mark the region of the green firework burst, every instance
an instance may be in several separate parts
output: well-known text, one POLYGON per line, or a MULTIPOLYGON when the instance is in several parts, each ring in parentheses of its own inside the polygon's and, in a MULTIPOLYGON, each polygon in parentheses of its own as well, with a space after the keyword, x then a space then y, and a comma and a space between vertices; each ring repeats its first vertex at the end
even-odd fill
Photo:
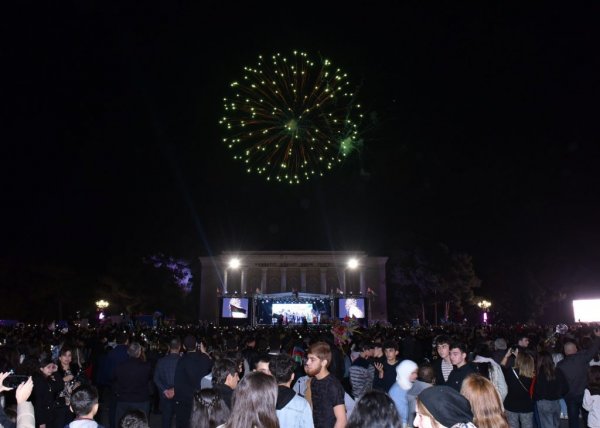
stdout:
POLYGON ((288 58, 278 53, 267 58, 260 55, 256 67, 245 67, 242 79, 231 83, 232 96, 223 98, 225 113, 220 122, 227 132, 223 140, 233 153, 233 158, 242 162, 247 172, 259 174, 266 179, 295 184, 316 176, 321 176, 342 162, 352 151, 358 140, 358 127, 362 118, 359 104, 355 103, 355 94, 350 85, 347 74, 338 68, 333 67, 329 60, 312 61, 305 52, 294 51, 288 58))

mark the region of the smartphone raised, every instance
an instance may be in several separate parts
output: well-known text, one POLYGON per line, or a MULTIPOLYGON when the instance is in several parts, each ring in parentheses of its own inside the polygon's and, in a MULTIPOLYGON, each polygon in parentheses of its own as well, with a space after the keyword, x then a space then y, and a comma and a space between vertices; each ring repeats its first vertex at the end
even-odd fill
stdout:
POLYGON ((14 375, 14 374, 6 377, 3 381, 3 386, 7 387, 8 388, 13 388, 13 389, 17 387, 28 379, 28 376, 24 375, 14 375))

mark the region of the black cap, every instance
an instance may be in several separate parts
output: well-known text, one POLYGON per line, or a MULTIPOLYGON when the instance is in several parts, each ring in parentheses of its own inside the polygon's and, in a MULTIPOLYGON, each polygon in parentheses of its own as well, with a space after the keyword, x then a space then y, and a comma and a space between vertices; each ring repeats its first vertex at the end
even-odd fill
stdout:
POLYGON ((449 427, 455 424, 472 422, 473 416, 469 401, 454 389, 447 386, 435 386, 424 390, 418 395, 419 400, 435 419, 443 425, 449 427))

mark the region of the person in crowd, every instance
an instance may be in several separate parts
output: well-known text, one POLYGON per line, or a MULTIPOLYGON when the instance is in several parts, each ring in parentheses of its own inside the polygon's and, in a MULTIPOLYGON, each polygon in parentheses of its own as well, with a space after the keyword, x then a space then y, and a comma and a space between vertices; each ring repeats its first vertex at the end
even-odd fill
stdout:
POLYGON ((475 373, 475 369, 467 361, 467 348, 465 344, 461 342, 453 342, 450 346, 450 351, 449 355, 453 368, 445 384, 453 388, 458 392, 460 391, 462 383, 465 377, 472 373, 475 373))
POLYGON ((435 339, 437 353, 439 358, 435 360, 433 367, 436 375, 435 385, 444 385, 448 379, 453 367, 450 357, 450 338, 444 335, 440 335, 435 339))
POLYGON ((505 415, 502 400, 497 390, 490 380, 483 376, 478 374, 470 374, 463 381, 460 393, 469 401, 473 415, 473 423, 479 428, 510 428, 505 415))
POLYGON ((536 379, 534 387, 533 398, 536 407, 539 420, 539 425, 543 428, 559 428, 560 424, 560 412, 561 414, 560 400, 568 391, 568 383, 562 371, 556 369, 551 354, 546 351, 540 351, 538 355, 536 373, 536 379))
POLYGON ((153 380, 157 388, 159 394, 160 406, 162 417, 162 428, 170 428, 174 414, 174 397, 175 393, 174 389, 175 371, 180 358, 181 346, 180 338, 172 338, 169 343, 169 349, 168 354, 158 360, 154 372, 153 380))
MULTIPOLYGON (((569 388, 568 392, 564 397, 566 403, 569 422, 569 428, 577 428, 579 425, 579 417, 582 405, 584 392, 588 379, 588 369, 590 361, 600 348, 600 329, 597 328, 592 331, 594 339, 588 348, 578 351, 575 343, 567 341, 564 345, 564 359, 558 362, 557 366, 564 374, 567 380, 569 388)), ((585 412, 583 415, 585 423, 585 412)))
POLYGON ((229 409, 231 409, 234 390, 238 385, 240 379, 239 376, 238 365, 236 361, 228 358, 223 358, 216 361, 212 369, 212 384, 214 389, 218 392, 229 409))
POLYGON ((272 354, 259 354, 253 361, 253 366, 252 371, 260 371, 271 376, 271 372, 269 370, 269 364, 272 357, 280 354, 270 355, 272 354))
POLYGON ((129 409, 122 417, 119 422, 119 428, 149 428, 148 419, 146 413, 138 409, 129 409))
MULTIPOLYGON (((517 344, 510 349, 519 350, 517 351, 521 353, 526 352, 529 350, 530 339, 528 334, 522 331, 517 337, 517 344)), ((501 365, 507 367, 513 367, 516 362, 516 353, 512 353, 504 364, 503 364, 501 360, 501 365)))
POLYGON ((65 385, 64 389, 59 395, 56 405, 56 413, 57 421, 56 426, 61 428, 68 424, 73 420, 75 416, 70 409, 70 398, 72 391, 80 385, 80 378, 79 374, 81 369, 77 364, 72 361, 72 349, 66 346, 62 346, 59 353, 56 376, 61 377, 65 385))
POLYGON ((375 377, 373 383, 373 388, 381 391, 388 392, 393 385, 396 379, 396 369, 400 361, 398 360, 399 350, 398 342, 394 341, 385 341, 382 346, 384 351, 385 361, 381 362, 375 362, 374 366, 376 370, 375 377))
POLYGON ((435 387, 425 389, 417 398, 417 405, 416 416, 412 426, 420 428, 475 428, 473 421, 473 416, 469 401, 454 389, 447 386, 433 386, 435 387))
POLYGON ((492 352, 492 358, 499 366, 502 360, 502 359, 506 353, 508 345, 507 344, 506 340, 504 338, 500 337, 501 338, 497 338, 494 342, 494 349, 492 352))
POLYGON ((587 420, 587 426, 590 428, 600 428, 600 366, 594 365, 588 369, 588 385, 584 392, 584 396, 582 405, 585 410, 589 412, 587 420))
POLYGON ((408 402, 408 392, 412 387, 418 376, 418 367, 416 363, 410 360, 403 360, 397 367, 397 375, 396 382, 390 389, 389 394, 393 401, 397 409, 401 419, 401 422, 406 425, 408 424, 409 407, 408 402))
POLYGON ((472 356, 472 365, 477 373, 478 373, 490 380, 500 395, 502 402, 508 393, 508 392, 506 383, 502 369, 498 361, 498 363, 491 357, 491 353, 488 345, 484 342, 483 342, 475 346, 472 356))
MULTIPOLYGON (((18 385, 15 391, 15 396, 17 404, 17 409, 16 420, 12 421, 5 413, 4 409, 0 406, 0 425, 4 428, 35 428, 35 418, 33 404, 28 401, 33 391, 33 381, 31 376, 25 381, 18 385)), ((12 390, 12 387, 3 386, 4 381, 10 374, 10 372, 0 373, 0 393, 12 390)))
POLYGON ((33 390, 33 399, 34 405, 36 426, 40 428, 55 428, 57 420, 56 408, 56 404, 59 394, 64 388, 64 383, 62 379, 56 375, 57 369, 56 363, 49 357, 43 357, 39 363, 39 369, 32 377, 34 385, 33 390))
POLYGON ((383 344, 380 339, 376 339, 378 340, 372 342, 372 351, 371 355, 368 359, 368 360, 373 366, 377 363, 382 363, 386 361, 386 358, 384 354, 383 348, 383 344))
POLYGON ((408 409, 408 424, 410 425, 415 418, 416 410, 416 400, 419 394, 425 389, 433 386, 435 381, 435 374, 433 369, 429 364, 424 364, 419 366, 417 380, 413 384, 411 388, 407 393, 408 409))
POLYGON ((279 354, 271 359, 269 366, 269 370, 277 382, 278 386, 278 391, 276 409, 277 416, 281 427, 298 428, 312 428, 314 425, 313 421, 312 410, 309 404, 305 399, 294 392, 291 388, 291 384, 294 378, 294 372, 295 364, 292 358, 286 354, 279 354))
POLYGON ((528 353, 524 352, 520 352, 518 348, 510 348, 502 361, 503 370, 508 389, 508 393, 504 401, 504 405, 508 421, 511 428, 532 428, 534 423, 534 404, 530 393, 535 372, 535 365, 533 357, 528 353), (515 362, 514 367, 507 367, 510 356, 515 356, 515 362))
POLYGON ((346 424, 346 412, 344 398, 344 390, 339 379, 331 374, 328 369, 332 357, 332 353, 330 345, 324 342, 315 342, 309 347, 305 364, 305 371, 311 378, 308 383, 307 390, 305 396, 308 401, 312 403, 313 413, 313 420, 316 428, 343 428, 346 424))
POLYGON ((96 422, 94 418, 98 411, 99 407, 99 398, 97 389, 91 385, 84 384, 73 391, 71 396, 70 407, 75 415, 75 419, 66 427, 71 428, 104 428, 96 422))
POLYGON ((402 423, 395 405, 389 395, 384 392, 377 390, 373 390, 365 393, 358 401, 348 421, 346 428, 402 428, 402 423))
POLYGON ((131 342, 127 348, 128 359, 122 362, 115 368, 113 376, 113 389, 117 398, 116 421, 120 421, 124 414, 131 409, 137 409, 142 411, 147 415, 150 410, 150 395, 151 367, 149 363, 145 361, 142 354, 143 349, 139 342, 131 342))
POLYGON ((372 356, 373 346, 367 342, 363 342, 355 345, 354 352, 357 354, 352 362, 349 373, 352 395, 357 401, 364 393, 372 388, 375 369, 372 364, 369 363, 368 359, 372 356))
POLYGON ((183 345, 186 351, 178 362, 175 372, 174 384, 175 390, 175 404, 176 422, 177 428, 188 428, 192 409, 194 391, 200 388, 201 379, 212 371, 213 362, 209 356, 204 352, 198 352, 196 337, 189 335, 184 338, 183 345))
POLYGON ((245 375, 239 384, 233 396, 231 414, 227 422, 220 427, 227 428, 279 428, 279 424, 276 412, 276 407, 278 388, 275 378, 258 371, 245 375))
POLYGON ((195 392, 193 406, 190 422, 190 428, 215 428, 225 423, 228 419, 230 415, 230 411, 218 392, 212 388, 207 388, 195 392))
POLYGON ((117 366, 118 366, 129 358, 128 353, 129 337, 127 333, 123 332, 116 335, 116 346, 109 351, 106 358, 105 365, 102 375, 102 379, 104 382, 104 376, 108 376, 106 380, 110 386, 109 415, 109 428, 115 428, 118 421, 116 411, 117 413, 117 403, 118 399, 114 390, 114 372, 117 366))

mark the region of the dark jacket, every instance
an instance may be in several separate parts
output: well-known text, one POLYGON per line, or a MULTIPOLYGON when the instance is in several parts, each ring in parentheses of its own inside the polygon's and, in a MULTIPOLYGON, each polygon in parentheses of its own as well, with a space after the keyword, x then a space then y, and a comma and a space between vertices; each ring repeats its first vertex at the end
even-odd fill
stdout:
POLYGON ((555 369, 555 378, 552 380, 548 380, 544 371, 537 374, 534 388, 533 401, 544 400, 548 400, 552 401, 560 399, 567 394, 569 387, 566 379, 563 373, 560 369, 555 369))
POLYGON ((175 390, 175 400, 188 403, 193 402, 193 393, 201 388, 201 379, 212 371, 213 362, 206 354, 198 352, 188 352, 179 359, 175 372, 175 378, 174 382, 175 390))
POLYGON ((517 413, 528 413, 533 412, 533 401, 528 393, 531 386, 532 378, 528 378, 523 376, 519 376, 518 371, 511 368, 502 367, 508 389, 508 393, 504 401, 504 406, 506 410, 517 413))
POLYGON ((232 407, 232 398, 234 390, 228 386, 224 384, 216 384, 212 386, 219 394, 229 409, 233 408, 232 407))
POLYGON ((434 371, 435 375, 435 385, 439 386, 441 385, 445 385, 446 381, 443 376, 441 365, 443 360, 442 358, 438 358, 433 361, 432 367, 434 371))
POLYGON ((32 394, 32 399, 34 406, 36 427, 43 424, 52 425, 56 418, 56 411, 58 395, 64 388, 64 383, 61 378, 55 375, 47 378, 41 372, 33 375, 33 380, 34 384, 32 394))
POLYGON ((459 368, 455 366, 451 372, 445 385, 454 388, 458 392, 460 392, 463 380, 471 373, 476 373, 476 370, 468 363, 459 368))
POLYGON ((118 365, 114 371, 113 378, 113 389, 117 397, 117 401, 124 402, 129 402, 136 403, 149 401, 150 397, 150 390, 151 368, 149 363, 137 358, 130 358, 118 365))
POLYGON ((170 353, 158 360, 155 368, 153 380, 162 396, 164 398, 162 393, 166 390, 174 387, 175 371, 180 358, 182 357, 177 353, 170 353))
POLYGON ((580 351, 574 354, 567 356, 557 364, 557 368, 561 370, 565 376, 569 386, 569 390, 565 397, 570 398, 582 397, 587 384, 588 376, 589 362, 599 350, 600 346, 600 338, 596 337, 588 349, 580 351))

